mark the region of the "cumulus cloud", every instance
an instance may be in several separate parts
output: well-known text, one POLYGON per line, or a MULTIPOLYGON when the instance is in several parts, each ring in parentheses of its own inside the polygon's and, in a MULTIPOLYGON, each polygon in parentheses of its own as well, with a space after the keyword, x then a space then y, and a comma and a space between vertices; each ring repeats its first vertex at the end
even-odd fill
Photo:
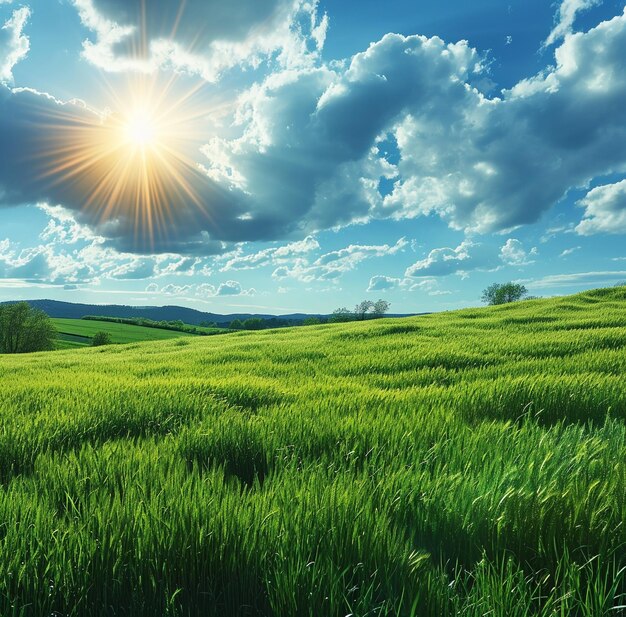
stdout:
POLYGON ((578 14, 588 9, 601 3, 602 0, 563 0, 556 15, 555 25, 544 43, 544 47, 550 46, 572 32, 573 25, 578 14))
POLYGON ((59 206, 39 204, 39 208, 51 217, 39 238, 46 243, 23 248, 6 240, 0 241, 0 277, 26 279, 32 282, 39 281, 57 285, 95 282, 102 279, 123 280, 138 280, 177 276, 191 276, 198 273, 209 275, 211 270, 198 258, 189 258, 174 254, 163 254, 144 257, 136 254, 120 252, 107 246, 103 238, 90 233, 88 229, 78 224, 70 212, 59 206))
POLYGON ((418 261, 406 269, 405 277, 433 277, 446 276, 452 274, 463 274, 476 269, 492 269, 498 266, 496 255, 494 250, 486 245, 469 240, 465 240, 455 248, 442 247, 431 250, 426 258, 418 261))
POLYGON ((29 7, 22 7, 13 11, 12 15, 0 28, 0 82, 9 83, 13 81, 12 68, 27 55, 30 48, 29 38, 22 33, 31 13, 29 7))
POLYGON ((313 236, 308 236, 302 240, 290 243, 281 247, 264 249, 255 253, 246 255, 238 254, 229 258, 221 269, 222 271, 255 269, 261 267, 281 263, 316 250, 320 248, 318 241, 313 236))
POLYGON ((506 265, 519 266, 524 266, 534 263, 534 260, 530 258, 537 254, 537 250, 534 246, 528 253, 525 249, 522 243, 518 239, 509 238, 500 250, 500 258, 506 265))
POLYGON ((439 292, 436 288, 436 279, 425 279, 416 281, 410 278, 399 278, 382 275, 376 275, 370 279, 367 291, 370 292, 378 291, 383 292, 401 289, 412 291, 421 290, 428 291, 429 295, 439 295, 445 292, 439 292))
POLYGON ((616 183, 597 187, 588 192, 577 204, 585 208, 584 219, 576 226, 576 232, 581 235, 591 235, 599 233, 620 234, 626 234, 626 179, 616 183))
POLYGON ((247 190, 260 203, 274 204, 271 218, 251 212, 259 224, 279 229, 315 230, 378 217, 411 218, 436 212, 455 228, 484 232, 501 231, 534 222, 573 187, 584 186, 594 177, 626 168, 626 72, 622 63, 626 53, 626 13, 585 32, 570 36, 555 52, 555 65, 491 100, 470 85, 473 73, 481 70, 480 56, 464 42, 450 45, 435 37, 388 35, 362 53, 355 55, 345 69, 324 67, 274 74, 243 97, 239 114, 244 128, 243 137, 231 141, 215 139, 206 147, 211 177, 235 190, 247 190), (400 155, 397 164, 392 164, 379 152, 381 138, 394 140, 400 155), (380 192, 381 177, 394 180, 390 195, 380 192))
MULTIPOLYGON (((138 242, 136 220, 122 204, 115 216, 102 217, 103 203, 84 208, 93 192, 89 177, 79 183, 44 175, 51 165, 38 157, 50 139, 93 116, 88 107, 60 102, 31 91, 0 91, 0 191, 2 203, 60 202, 119 251, 170 252, 192 255, 223 253, 231 242, 301 238, 321 230, 377 218, 412 218, 437 213, 454 228, 483 233, 506 230, 534 222, 573 187, 585 186, 597 176, 626 171, 626 12, 584 33, 571 34, 555 51, 555 65, 491 99, 470 84, 483 71, 480 55, 465 42, 449 44, 436 37, 388 35, 345 62, 277 70, 241 95, 235 118, 236 137, 215 136, 195 157, 197 164, 184 171, 197 203, 173 192, 169 197, 178 205, 169 215, 167 234, 157 235, 151 244, 138 242), (399 155, 393 164, 384 156, 382 141, 393 141, 399 155), (63 117, 53 131, 41 127, 40 117, 63 117), (393 183, 391 192, 381 190, 383 178, 393 183)), ((139 2, 94 0, 91 7, 109 23, 133 24, 130 14, 139 2)), ((298 269, 279 266, 275 273, 278 278, 298 269)), ((273 10, 278 4, 267 1, 258 10, 273 10)), ((339 272, 319 272, 332 279, 339 272)))
POLYGON ((293 266, 281 266, 275 270, 272 275, 275 279, 293 278, 303 282, 322 281, 335 281, 341 277, 347 272, 354 270, 360 263, 368 259, 393 255, 405 249, 408 244, 406 238, 401 238, 393 245, 350 245, 342 249, 323 254, 312 262, 298 258, 293 266))
POLYGON ((146 292, 157 294, 158 293, 166 295, 206 297, 229 296, 253 296, 258 292, 253 288, 245 289, 238 281, 230 280, 221 284, 217 287, 208 283, 181 285, 167 284, 162 287, 155 283, 150 283, 146 288, 146 292))
POLYGON ((317 0, 238 0, 235 6, 219 0, 189 0, 185 2, 130 0, 73 0, 83 24, 93 32, 95 39, 84 42, 83 56, 102 70, 114 71, 136 70, 150 73, 159 68, 168 67, 199 74, 208 81, 216 81, 222 71, 241 63, 254 66, 269 56, 277 55, 280 64, 289 67, 310 64, 317 56, 324 42, 328 21, 326 16, 317 16, 317 0))

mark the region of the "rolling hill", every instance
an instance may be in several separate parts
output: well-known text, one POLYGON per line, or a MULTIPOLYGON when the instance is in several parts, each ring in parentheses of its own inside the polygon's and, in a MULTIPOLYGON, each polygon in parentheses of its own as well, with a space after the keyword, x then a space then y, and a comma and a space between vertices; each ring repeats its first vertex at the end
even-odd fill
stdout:
MULTIPOLYGON (((257 317, 266 319, 276 316, 269 314, 245 313, 223 314, 204 312, 182 306, 145 306, 107 305, 72 303, 46 299, 42 300, 28 300, 30 305, 43 311, 53 318, 80 319, 87 315, 103 315, 111 317, 132 318, 145 318, 157 321, 172 321, 179 320, 191 325, 198 325, 203 322, 214 322, 220 324, 228 323, 235 319, 243 320, 248 318, 257 317)), ((310 315, 301 313, 280 316, 295 321, 300 321, 310 315)))
POLYGON ((1 615, 192 616, 388 615, 422 617, 608 616, 624 614, 626 546, 626 287, 564 297, 418 317, 195 337, 1 358, 0 367, 0 479, 1 615))
POLYGON ((62 349, 89 346, 94 335, 98 332, 103 331, 108 332, 111 336, 112 343, 119 344, 145 341, 164 340, 195 335, 182 332, 163 329, 103 321, 75 319, 56 319, 52 320, 58 332, 58 347, 62 349))

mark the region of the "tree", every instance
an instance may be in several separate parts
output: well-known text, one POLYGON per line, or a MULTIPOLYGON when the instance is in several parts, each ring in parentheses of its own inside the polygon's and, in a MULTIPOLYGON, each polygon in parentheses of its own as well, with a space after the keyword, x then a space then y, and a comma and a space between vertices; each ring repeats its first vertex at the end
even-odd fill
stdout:
POLYGON ((334 323, 339 323, 352 321, 355 317, 353 313, 349 309, 342 307, 333 311, 332 315, 329 318, 329 322, 334 323))
POLYGON ((511 282, 503 283, 504 284, 495 283, 486 288, 482 294, 482 301, 490 305, 498 305, 518 301, 524 298, 528 293, 528 292, 525 286, 511 282))
POLYGON ((260 330, 264 328, 264 320, 261 318, 249 318, 244 320, 242 324, 243 329, 250 330, 260 330))
POLYGON ((235 319, 231 321, 229 325, 230 329, 243 329, 243 325, 240 319, 235 319))
POLYGON ((382 317, 388 311, 390 307, 390 303, 384 300, 380 299, 374 303, 371 309, 372 315, 373 317, 378 318, 382 317))
POLYGON ((99 346, 108 345, 112 343, 112 337, 110 333, 106 331, 99 331, 92 337, 92 346, 95 347, 99 346))
POLYGON ((51 320, 43 311, 32 308, 27 302, 20 302, 11 304, 0 305, 0 353, 23 353, 39 351, 53 350, 56 337, 56 330, 51 320))
POLYGON ((355 316, 357 320, 365 320, 368 313, 373 309, 374 303, 368 300, 365 300, 356 305, 354 312, 355 316))
POLYGON ((318 325, 322 322, 321 321, 318 317, 312 316, 305 318, 302 323, 303 326, 318 325))

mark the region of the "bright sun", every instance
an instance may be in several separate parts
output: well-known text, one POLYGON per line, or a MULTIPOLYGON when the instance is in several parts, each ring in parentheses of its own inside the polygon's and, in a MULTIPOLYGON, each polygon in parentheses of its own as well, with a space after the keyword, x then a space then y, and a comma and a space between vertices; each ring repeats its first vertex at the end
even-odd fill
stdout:
POLYGON ((123 133, 127 142, 132 145, 141 148, 145 148, 157 145, 158 139, 158 130, 156 122, 149 111, 141 110, 132 113, 123 125, 123 133))
POLYGON ((195 189, 206 179, 194 159, 199 138, 196 120, 206 117, 207 110, 203 100, 195 98, 200 86, 185 91, 174 87, 175 79, 164 85, 156 81, 138 79, 130 83, 127 92, 111 90, 113 106, 102 113, 85 114, 77 121, 71 114, 71 109, 60 109, 50 116, 47 130, 53 135, 49 149, 40 153, 41 158, 50 160, 41 177, 82 187, 82 192, 87 196, 83 208, 97 211, 102 222, 111 221, 118 225, 122 221, 131 221, 138 237, 149 249, 155 238, 166 236, 177 209, 196 208, 208 215, 207 208, 195 189))

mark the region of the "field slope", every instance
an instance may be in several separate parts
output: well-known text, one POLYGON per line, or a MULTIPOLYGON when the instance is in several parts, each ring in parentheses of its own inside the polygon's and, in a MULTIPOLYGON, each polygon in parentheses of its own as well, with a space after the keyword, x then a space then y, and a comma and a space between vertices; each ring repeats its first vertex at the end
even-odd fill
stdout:
MULTIPOLYGON (((172 330, 106 321, 75 319, 56 318, 52 320, 58 332, 58 338, 57 345, 59 349, 66 349, 78 347, 90 346, 93 336, 98 332, 103 331, 111 334, 112 343, 119 344, 147 341, 166 340, 194 335, 190 333, 172 330)), ((206 332, 214 332, 218 329, 201 328, 206 332)))
POLYGON ((297 616, 394 615, 437 616, 623 615, 626 519, 626 287, 562 298, 428 316, 204 337, 0 358, 0 616, 87 615, 297 616))

